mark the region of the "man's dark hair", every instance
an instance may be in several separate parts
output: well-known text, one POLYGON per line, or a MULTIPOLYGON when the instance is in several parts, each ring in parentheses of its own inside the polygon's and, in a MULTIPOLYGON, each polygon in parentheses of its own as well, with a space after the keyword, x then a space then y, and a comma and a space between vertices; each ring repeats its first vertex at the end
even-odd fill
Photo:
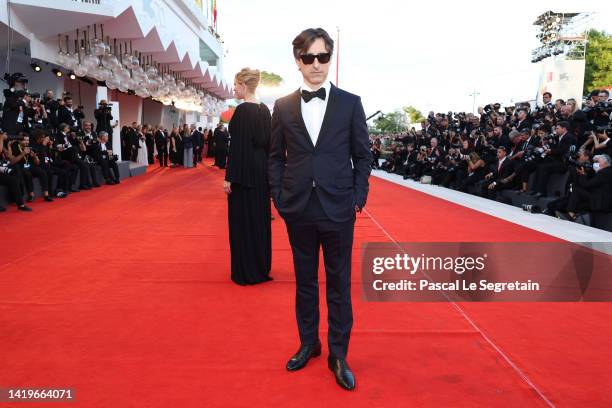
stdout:
POLYGON ((569 122, 565 121, 562 121, 558 122, 557 126, 563 127, 564 129, 568 130, 570 129, 570 125, 569 122))
POLYGON ((605 89, 603 89, 599 91, 599 93, 603 93, 607 95, 608 97, 609 95, 609 91, 605 89))
POLYGON ((66 96, 63 98, 64 102, 71 100, 72 100, 72 97, 70 96, 66 96))
POLYGON ((562 104, 560 105, 565 105, 565 101, 562 99, 557 99, 556 102, 560 102, 562 104))
POLYGON ((552 98, 552 94, 549 92, 544 92, 543 95, 544 96, 548 95, 551 99, 552 98))
POLYGON ((327 32, 321 28, 310 28, 303 31, 294 39, 292 43, 293 47, 293 52, 295 59, 298 59, 300 55, 305 54, 313 43, 319 38, 323 39, 325 43, 326 50, 331 54, 333 54, 334 42, 327 32))

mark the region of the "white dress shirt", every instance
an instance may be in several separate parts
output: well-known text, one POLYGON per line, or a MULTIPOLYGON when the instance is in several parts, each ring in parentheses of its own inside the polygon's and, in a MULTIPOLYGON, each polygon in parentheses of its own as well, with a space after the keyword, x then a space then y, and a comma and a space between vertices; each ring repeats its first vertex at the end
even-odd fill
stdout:
POLYGON ((307 104, 301 96, 301 91, 304 90, 311 92, 318 90, 319 89, 312 89, 304 83, 300 89, 301 107, 302 116, 313 145, 315 146, 319 135, 326 110, 331 88, 331 81, 326 81, 322 86, 326 91, 326 96, 325 100, 318 98, 319 97, 311 99, 307 104))

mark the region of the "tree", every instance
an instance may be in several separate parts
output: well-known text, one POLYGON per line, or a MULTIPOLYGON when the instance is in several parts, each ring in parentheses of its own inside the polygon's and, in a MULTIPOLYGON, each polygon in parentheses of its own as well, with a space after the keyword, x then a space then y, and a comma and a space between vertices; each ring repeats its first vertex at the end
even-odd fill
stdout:
POLYGON ((588 34, 588 40, 586 48, 584 90, 585 94, 595 89, 612 86, 612 35, 608 35, 605 31, 599 31, 592 28, 588 34))
POLYGON ((397 133, 405 130, 406 126, 406 118, 404 112, 398 111, 387 113, 388 114, 383 114, 374 120, 374 124, 379 131, 383 133, 397 133))
POLYGON ((403 106, 403 110, 406 114, 408 118, 409 123, 413 124, 415 123, 419 123, 425 119, 421 112, 414 107, 409 105, 404 107, 403 106))
POLYGON ((263 71, 261 73, 261 84, 265 86, 274 87, 279 86, 282 81, 283 81, 282 77, 277 74, 271 72, 263 71))

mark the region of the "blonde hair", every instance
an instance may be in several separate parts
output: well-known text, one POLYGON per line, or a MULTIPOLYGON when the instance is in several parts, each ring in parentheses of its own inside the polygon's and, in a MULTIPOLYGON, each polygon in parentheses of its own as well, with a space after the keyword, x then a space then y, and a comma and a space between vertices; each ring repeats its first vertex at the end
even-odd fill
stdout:
POLYGON ((246 67, 236 74, 235 78, 237 82, 245 84, 247 88, 250 92, 254 92, 259 84, 261 77, 261 73, 259 70, 246 67))

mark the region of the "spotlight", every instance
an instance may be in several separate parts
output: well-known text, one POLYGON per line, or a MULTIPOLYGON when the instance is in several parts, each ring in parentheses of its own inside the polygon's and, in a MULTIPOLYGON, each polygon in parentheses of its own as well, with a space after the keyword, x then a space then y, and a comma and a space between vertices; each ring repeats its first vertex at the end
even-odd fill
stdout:
POLYGON ((76 79, 76 75, 72 72, 69 74, 69 78, 72 80, 75 80, 76 79))
POLYGON ((32 69, 36 72, 40 72, 41 71, 41 67, 37 64, 38 63, 32 62, 30 65, 32 69))
POLYGON ((58 77, 62 77, 63 75, 62 71, 61 71, 58 69, 54 68, 53 70, 52 68, 52 72, 58 77))

